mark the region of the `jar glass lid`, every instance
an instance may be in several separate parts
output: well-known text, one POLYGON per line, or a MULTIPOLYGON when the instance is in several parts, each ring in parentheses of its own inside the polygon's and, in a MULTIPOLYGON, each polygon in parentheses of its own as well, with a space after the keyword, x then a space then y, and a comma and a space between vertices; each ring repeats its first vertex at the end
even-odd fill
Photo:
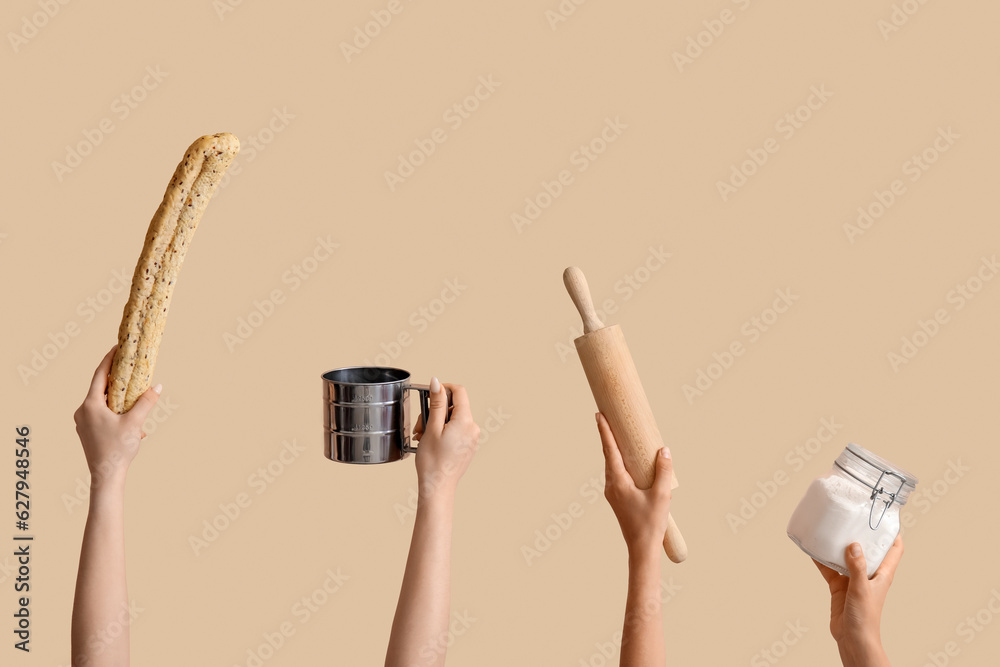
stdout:
POLYGON ((914 489, 919 480, 913 474, 883 458, 854 443, 850 443, 836 460, 837 466, 872 490, 892 495, 893 500, 901 505, 906 503, 909 495, 914 489))

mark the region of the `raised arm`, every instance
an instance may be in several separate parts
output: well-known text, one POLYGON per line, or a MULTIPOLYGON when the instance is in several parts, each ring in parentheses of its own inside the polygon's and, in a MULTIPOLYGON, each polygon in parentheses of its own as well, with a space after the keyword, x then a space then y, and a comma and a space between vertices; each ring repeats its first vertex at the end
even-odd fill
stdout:
POLYGON ((416 460, 419 494, 412 538, 399 598, 392 626, 385 663, 386 667, 408 667, 417 663, 423 667, 439 667, 445 664, 447 644, 441 639, 447 635, 450 608, 450 556, 454 500, 458 481, 467 468, 477 448, 480 430, 473 420, 466 391, 460 385, 446 385, 452 392, 454 405, 450 421, 445 422, 448 409, 447 393, 437 379, 432 378, 428 422, 421 435, 416 460))
POLYGON ((671 491, 670 487, 672 464, 668 447, 662 448, 657 456, 654 483, 648 490, 638 489, 627 471, 610 426, 602 414, 597 412, 598 428, 601 436, 606 464, 606 478, 605 495, 619 522, 628 550, 629 571, 627 600, 624 618, 620 662, 621 667, 664 667, 666 658, 662 622, 662 602, 660 594, 660 556, 669 518, 671 491))
POLYGON ((890 667, 889 659, 882 646, 880 628, 881 616, 885 600, 904 550, 902 538, 898 535, 873 577, 868 578, 866 561, 860 545, 856 543, 849 545, 844 553, 850 576, 845 576, 813 560, 829 586, 831 597, 831 633, 837 644, 844 667, 890 667))
POLYGON ((159 397, 160 385, 144 393, 128 413, 120 416, 108 408, 106 396, 108 377, 115 348, 111 349, 95 372, 87 397, 73 416, 91 474, 90 504, 81 552, 72 617, 72 647, 71 662, 74 667, 121 667, 129 665, 128 603, 126 585, 124 537, 124 492, 126 472, 139 447, 143 422, 159 397), (113 640, 109 629, 123 629, 113 640))

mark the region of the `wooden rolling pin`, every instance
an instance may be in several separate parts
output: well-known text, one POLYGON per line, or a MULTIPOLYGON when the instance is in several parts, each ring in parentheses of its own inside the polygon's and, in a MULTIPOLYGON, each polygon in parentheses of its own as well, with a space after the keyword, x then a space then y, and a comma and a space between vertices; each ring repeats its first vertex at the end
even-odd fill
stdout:
MULTIPOLYGON (((575 339, 576 348, 599 410, 607 419, 622 455, 625 466, 638 488, 647 489, 652 485, 655 472, 655 458, 663 444, 655 419, 620 327, 616 325, 605 326, 596 314, 584 273, 575 266, 564 271, 564 283, 583 320, 585 334, 575 339)), ((664 549, 670 560, 676 563, 683 562, 687 556, 687 546, 671 515, 663 543, 664 549)), ((676 476, 672 476, 671 489, 678 487, 676 476)))

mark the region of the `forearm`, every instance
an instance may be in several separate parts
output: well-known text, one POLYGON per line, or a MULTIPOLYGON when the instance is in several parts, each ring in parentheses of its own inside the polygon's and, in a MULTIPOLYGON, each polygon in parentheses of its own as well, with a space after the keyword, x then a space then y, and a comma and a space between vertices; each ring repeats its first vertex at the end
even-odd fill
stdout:
POLYGON ((864 639, 844 639, 838 643, 839 650, 844 667, 891 667, 889 660, 878 637, 872 637, 864 639))
POLYGON ((419 664, 425 667, 438 667, 444 665, 446 645, 440 641, 447 631, 450 609, 450 559, 454 492, 449 491, 419 498, 412 538, 399 598, 391 632, 385 663, 386 667, 398 667, 419 664))
POLYGON ((622 638, 620 667, 662 667, 665 663, 665 648, 662 625, 662 604, 660 592, 660 554, 658 544, 656 549, 650 548, 630 551, 628 590, 622 638))
POLYGON ((93 482, 91 490, 89 511, 81 551, 72 618, 72 664, 76 667, 122 667, 129 665, 129 632, 127 622, 122 623, 120 616, 128 608, 126 582, 124 540, 124 474, 93 482), (112 638, 108 631, 113 626, 122 628, 121 634, 112 638))

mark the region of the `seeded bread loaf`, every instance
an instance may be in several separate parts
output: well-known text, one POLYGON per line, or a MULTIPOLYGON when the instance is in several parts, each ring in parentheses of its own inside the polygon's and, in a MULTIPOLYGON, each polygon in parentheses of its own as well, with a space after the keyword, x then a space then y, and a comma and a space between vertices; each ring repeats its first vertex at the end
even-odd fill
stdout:
POLYGON ((108 407, 120 415, 131 409, 138 397, 149 388, 174 286, 188 247, 205 209, 227 169, 239 151, 239 140, 229 132, 200 137, 188 149, 176 169, 149 227, 141 255, 134 272, 129 299, 125 307, 118 335, 118 348, 113 361, 108 392, 108 407))

